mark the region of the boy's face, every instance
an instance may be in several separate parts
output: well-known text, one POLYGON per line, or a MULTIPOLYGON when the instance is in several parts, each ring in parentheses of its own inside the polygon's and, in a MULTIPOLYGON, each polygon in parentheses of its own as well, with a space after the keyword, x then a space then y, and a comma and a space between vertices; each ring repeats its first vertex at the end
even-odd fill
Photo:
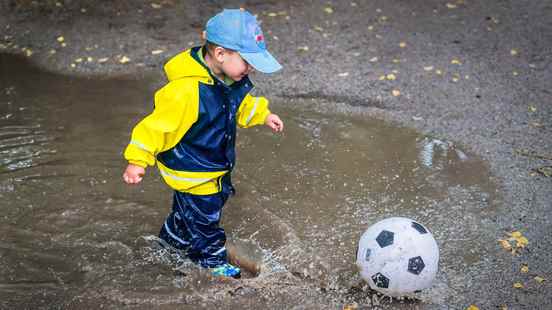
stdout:
POLYGON ((249 64, 240 56, 238 52, 232 51, 227 49, 223 49, 225 50, 216 58, 220 59, 220 67, 224 74, 230 78, 235 81, 240 81, 244 77, 249 74, 253 71, 253 67, 249 64))

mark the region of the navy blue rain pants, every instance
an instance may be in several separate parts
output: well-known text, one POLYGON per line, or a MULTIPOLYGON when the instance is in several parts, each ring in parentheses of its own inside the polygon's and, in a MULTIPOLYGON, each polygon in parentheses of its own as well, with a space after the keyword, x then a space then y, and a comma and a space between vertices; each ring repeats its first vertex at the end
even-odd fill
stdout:
POLYGON ((187 193, 175 191, 172 210, 161 229, 159 237, 175 248, 184 251, 189 258, 194 262, 206 268, 216 267, 227 262, 227 254, 225 246, 226 238, 224 230, 219 225, 224 204, 233 191, 232 185, 223 184, 223 191, 210 195, 194 195, 187 193))

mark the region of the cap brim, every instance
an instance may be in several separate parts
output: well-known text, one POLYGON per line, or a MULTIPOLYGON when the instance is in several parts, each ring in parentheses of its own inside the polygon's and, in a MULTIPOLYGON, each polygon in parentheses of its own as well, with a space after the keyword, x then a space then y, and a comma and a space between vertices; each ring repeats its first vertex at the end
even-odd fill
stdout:
POLYGON ((251 65, 258 71, 265 73, 272 73, 277 71, 281 69, 282 67, 274 57, 267 51, 256 53, 249 53, 239 52, 240 55, 251 65))

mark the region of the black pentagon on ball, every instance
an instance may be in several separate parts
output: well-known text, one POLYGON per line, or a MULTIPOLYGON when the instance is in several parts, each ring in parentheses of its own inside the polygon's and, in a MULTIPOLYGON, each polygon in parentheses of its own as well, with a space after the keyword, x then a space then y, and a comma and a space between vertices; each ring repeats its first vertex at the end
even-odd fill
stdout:
POLYGON ((421 234, 426 234, 427 232, 427 230, 420 224, 416 222, 412 222, 412 225, 411 226, 421 234))
POLYGON ((408 267, 408 271, 412 273, 417 275, 421 273, 425 266, 425 264, 420 256, 418 256, 409 259, 408 267))
POLYGON ((377 236, 376 240, 380 247, 382 247, 382 248, 390 245, 393 244, 394 237, 394 233, 386 230, 384 230, 380 232, 381 233, 377 236))
POLYGON ((389 286, 389 279, 382 274, 381 273, 377 273, 372 276, 372 280, 377 287, 382 288, 388 288, 389 286))
POLYGON ((365 261, 369 261, 371 253, 371 249, 366 249, 365 256, 365 261))

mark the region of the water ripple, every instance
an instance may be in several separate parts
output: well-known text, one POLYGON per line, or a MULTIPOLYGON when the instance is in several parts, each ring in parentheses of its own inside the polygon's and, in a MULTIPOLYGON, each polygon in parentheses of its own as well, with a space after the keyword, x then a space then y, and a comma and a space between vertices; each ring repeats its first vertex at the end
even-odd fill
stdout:
POLYGON ((56 138, 48 134, 45 130, 40 129, 40 125, 23 126, 20 125, 16 126, 8 126, 0 127, 0 172, 13 171, 39 165, 43 159, 48 155, 57 154, 56 150, 49 147, 51 142, 56 138))

